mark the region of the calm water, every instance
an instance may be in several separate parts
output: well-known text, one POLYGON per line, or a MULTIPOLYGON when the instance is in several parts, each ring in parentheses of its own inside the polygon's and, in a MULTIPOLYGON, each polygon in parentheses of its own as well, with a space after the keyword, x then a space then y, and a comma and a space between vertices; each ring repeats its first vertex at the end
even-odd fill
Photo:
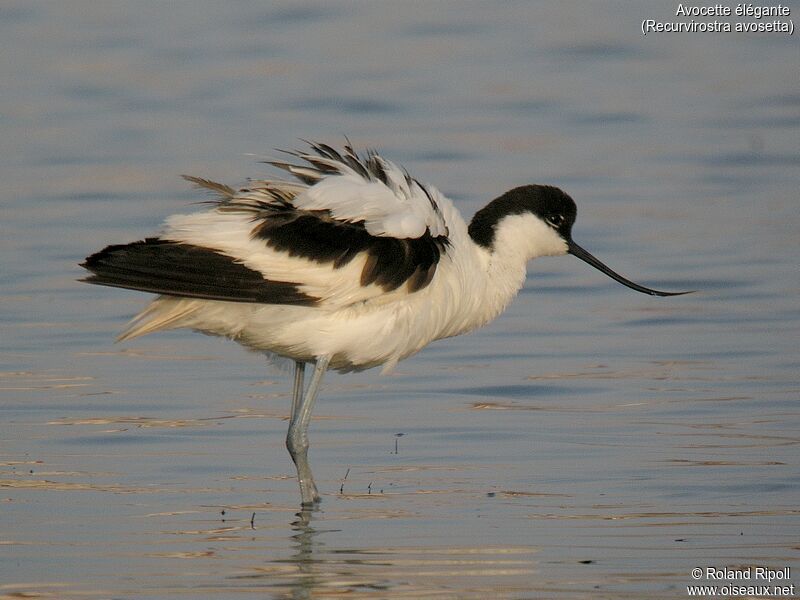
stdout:
MULTIPOLYGON (((643 18, 676 21, 671 3, 336 3, 84 2, 45 3, 9 0, 0 4, 0 207, 0 390, 0 598, 329 598, 683 598, 693 567, 789 566, 800 573, 799 422, 800 66, 796 34, 648 34, 639 32, 643 18), (144 295, 78 284, 80 259, 108 243, 136 240, 200 198, 177 177, 185 172, 235 184, 271 172, 257 161, 306 137, 339 143, 346 133, 358 147, 375 146, 454 199, 466 215, 510 187, 535 181, 564 187, 580 205, 575 239, 625 274, 655 288, 700 290, 683 298, 652 298, 624 289, 569 256, 531 264, 528 285, 503 318, 471 336, 436 343, 386 378, 376 372, 330 377, 314 416, 311 459, 324 498, 321 511, 296 516, 298 492, 284 442, 291 378, 229 342, 180 331, 114 346, 113 337, 144 303, 144 295)), ((796 24, 800 5, 789 3, 796 24)))

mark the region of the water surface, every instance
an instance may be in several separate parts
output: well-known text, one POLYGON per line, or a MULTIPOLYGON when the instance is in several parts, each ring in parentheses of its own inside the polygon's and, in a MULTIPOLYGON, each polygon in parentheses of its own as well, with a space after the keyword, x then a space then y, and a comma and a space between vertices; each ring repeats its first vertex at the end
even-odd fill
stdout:
POLYGON ((10 1, 0 7, 2 234, 0 238, 0 597, 117 598, 224 597, 325 598, 682 598, 693 567, 750 565, 798 569, 798 242, 800 105, 796 35, 640 34, 644 18, 675 19, 665 3, 235 3, 35 3, 10 1), (570 257, 536 261, 524 291, 501 319, 473 335, 435 343, 391 374, 330 375, 314 416, 311 459, 324 498, 320 512, 297 515, 297 487, 284 445, 291 378, 229 342, 178 331, 114 346, 113 337, 145 302, 145 295, 78 284, 80 259, 107 244, 140 239, 173 212, 193 210, 200 197, 177 176, 186 172, 234 184, 271 172, 258 161, 307 137, 340 144, 345 134, 359 147, 376 147, 452 197, 466 216, 510 187, 531 182, 559 184, 579 203, 575 239, 622 273, 654 288, 699 290, 689 297, 653 298, 624 289, 570 257))

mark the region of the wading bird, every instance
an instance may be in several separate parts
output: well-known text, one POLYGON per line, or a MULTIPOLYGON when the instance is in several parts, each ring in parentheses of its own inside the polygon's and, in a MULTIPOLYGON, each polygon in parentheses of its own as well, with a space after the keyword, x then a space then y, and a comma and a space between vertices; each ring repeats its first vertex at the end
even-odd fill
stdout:
POLYGON ((286 444, 297 470, 303 506, 312 506, 320 500, 308 461, 308 423, 326 369, 350 372, 383 365, 386 371, 435 340, 469 332, 493 320, 508 306, 525 282, 527 261, 538 257, 572 254, 619 282, 639 292, 663 297, 687 292, 661 292, 638 285, 617 274, 572 240, 571 230, 576 217, 576 203, 559 188, 532 184, 509 190, 476 213, 468 226, 448 198, 373 151, 358 155, 348 142, 340 151, 321 143, 309 143, 309 150, 288 152, 290 160, 269 163, 293 175, 295 180, 255 180, 239 190, 195 176, 184 178, 217 194, 209 211, 169 216, 160 235, 124 245, 112 245, 88 257, 82 266, 91 272, 85 282, 159 294, 118 337, 122 341, 165 329, 187 328, 232 339, 250 349, 291 359, 295 364, 293 398, 286 444), (305 363, 315 365, 308 389, 303 390, 305 363))

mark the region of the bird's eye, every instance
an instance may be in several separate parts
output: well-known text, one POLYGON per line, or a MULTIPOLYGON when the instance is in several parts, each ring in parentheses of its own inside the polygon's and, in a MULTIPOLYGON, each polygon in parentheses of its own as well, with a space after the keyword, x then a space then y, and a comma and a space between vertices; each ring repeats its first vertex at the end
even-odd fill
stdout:
POLYGON ((564 216, 560 214, 555 214, 547 217, 548 223, 554 227, 559 227, 563 224, 564 220, 564 216))

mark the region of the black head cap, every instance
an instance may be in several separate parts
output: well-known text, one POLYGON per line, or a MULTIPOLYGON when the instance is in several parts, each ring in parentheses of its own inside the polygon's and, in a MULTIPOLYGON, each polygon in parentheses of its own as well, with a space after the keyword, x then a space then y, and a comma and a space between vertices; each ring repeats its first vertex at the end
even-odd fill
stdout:
POLYGON ((490 203, 475 214, 469 226, 469 235, 475 243, 486 248, 492 247, 498 222, 505 216, 531 212, 553 227, 565 240, 569 240, 577 212, 575 203, 570 196, 557 187, 541 185, 527 185, 512 189, 490 203))

